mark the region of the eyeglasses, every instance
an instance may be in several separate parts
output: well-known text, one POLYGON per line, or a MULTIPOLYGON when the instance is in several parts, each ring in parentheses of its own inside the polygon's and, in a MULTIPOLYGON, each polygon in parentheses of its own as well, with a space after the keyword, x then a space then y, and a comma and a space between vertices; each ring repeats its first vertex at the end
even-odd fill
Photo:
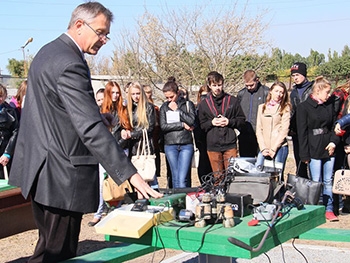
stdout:
POLYGON ((101 40, 105 40, 103 41, 108 42, 110 39, 107 35, 100 32, 98 32, 89 25, 89 24, 84 21, 84 24, 88 26, 99 38, 101 40))

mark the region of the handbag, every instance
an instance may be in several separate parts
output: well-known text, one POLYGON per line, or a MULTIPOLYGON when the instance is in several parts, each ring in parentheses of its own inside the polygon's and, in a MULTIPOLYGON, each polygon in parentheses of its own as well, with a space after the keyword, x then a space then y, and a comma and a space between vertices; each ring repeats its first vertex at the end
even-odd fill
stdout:
POLYGON ((350 170, 348 169, 340 169, 335 172, 333 185, 332 192, 336 194, 346 195, 350 195, 350 170))
MULTIPOLYGON (((344 169, 344 168, 336 171, 334 175, 332 191, 335 194, 346 195, 350 195, 350 170, 348 169, 344 169)), ((343 168, 348 166, 346 164, 348 157, 347 153, 344 158, 343 168)))
POLYGON ((193 131, 190 133, 192 133, 192 137, 193 141, 194 151, 191 162, 191 167, 194 168, 198 168, 199 163, 199 159, 200 155, 199 157, 200 154, 195 142, 193 131))
MULTIPOLYGON (((295 197, 300 199, 303 203, 304 204, 317 205, 319 202, 321 192, 323 183, 321 182, 312 181, 310 177, 308 178, 304 178, 297 175, 289 174, 288 173, 287 185, 290 190, 294 195, 295 197)), ((300 166, 300 163, 299 163, 297 172, 297 174, 300 166)))
POLYGON ((116 201, 123 200, 125 195, 125 194, 133 192, 133 190, 128 180, 124 181, 123 183, 119 185, 108 175, 107 175, 103 182, 103 186, 102 190, 103 198, 106 201, 116 201))
POLYGON ((153 181, 155 176, 156 171, 155 158, 156 158, 155 154, 150 154, 150 146, 147 131, 146 129, 142 129, 143 136, 142 137, 142 142, 139 142, 136 155, 131 157, 131 161, 132 163, 135 167, 140 175, 146 182, 153 181), (142 145, 142 149, 140 149, 141 147, 141 143, 142 145))

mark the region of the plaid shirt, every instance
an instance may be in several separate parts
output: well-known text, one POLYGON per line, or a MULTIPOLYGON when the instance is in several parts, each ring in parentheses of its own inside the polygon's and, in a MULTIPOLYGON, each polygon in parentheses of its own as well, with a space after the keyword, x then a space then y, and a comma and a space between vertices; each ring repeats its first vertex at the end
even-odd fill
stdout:
POLYGON ((337 89, 332 93, 332 97, 333 95, 335 99, 335 110, 337 114, 337 119, 340 119, 343 115, 344 107, 346 103, 345 102, 347 99, 349 95, 348 91, 344 89, 340 88, 342 89, 337 89))

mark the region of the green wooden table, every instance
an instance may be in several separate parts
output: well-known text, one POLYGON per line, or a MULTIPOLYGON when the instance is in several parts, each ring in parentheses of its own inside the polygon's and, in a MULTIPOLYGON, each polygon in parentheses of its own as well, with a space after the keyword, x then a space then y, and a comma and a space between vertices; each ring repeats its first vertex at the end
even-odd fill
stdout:
POLYGON ((212 227, 209 225, 203 228, 173 226, 173 224, 184 225, 184 224, 173 221, 154 227, 147 232, 139 239, 111 236, 106 235, 106 240, 142 244, 158 248, 167 248, 179 250, 183 250, 187 252, 197 252, 204 254, 218 256, 225 258, 244 258, 251 259, 295 237, 297 237, 307 231, 325 223, 325 210, 324 206, 316 206, 306 205, 303 210, 291 209, 289 213, 280 218, 270 232, 261 250, 255 252, 249 251, 231 244, 226 238, 233 237, 247 244, 253 248, 258 246, 267 228, 266 222, 261 222, 256 226, 248 226, 248 222, 252 219, 252 215, 242 218, 235 218, 236 225, 232 228, 224 228, 221 224, 217 224, 212 227), (204 235, 204 242, 201 241, 204 235))

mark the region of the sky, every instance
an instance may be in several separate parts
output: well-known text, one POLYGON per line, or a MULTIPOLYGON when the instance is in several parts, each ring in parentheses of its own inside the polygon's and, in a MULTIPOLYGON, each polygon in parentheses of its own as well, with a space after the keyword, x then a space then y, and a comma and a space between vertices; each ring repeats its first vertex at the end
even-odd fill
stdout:
MULTIPOLYGON (((309 56, 311 48, 327 56, 328 50, 341 52, 345 45, 349 45, 350 37, 348 31, 350 23, 350 0, 237 0, 239 6, 243 7, 246 2, 248 3, 248 10, 251 16, 262 10, 268 10, 263 21, 268 27, 265 33, 266 39, 271 42, 272 46, 293 54, 298 53, 303 56, 309 56)), ((66 30, 72 12, 76 6, 84 2, 75 0, 0 0, 0 74, 9 74, 6 68, 9 59, 14 58, 18 60, 22 60, 30 55, 34 56, 42 46, 54 39, 66 30), (29 38, 34 38, 25 48, 21 48, 29 38)), ((176 10, 184 8, 189 9, 205 4, 210 8, 215 8, 219 7, 228 8, 234 4, 236 0, 132 0, 99 0, 103 4, 113 12, 115 18, 111 28, 110 36, 112 40, 100 50, 99 56, 111 56, 114 49, 113 36, 117 36, 124 28, 131 30, 135 28, 137 19, 145 12, 145 7, 151 14, 160 15, 164 7, 176 10)))

